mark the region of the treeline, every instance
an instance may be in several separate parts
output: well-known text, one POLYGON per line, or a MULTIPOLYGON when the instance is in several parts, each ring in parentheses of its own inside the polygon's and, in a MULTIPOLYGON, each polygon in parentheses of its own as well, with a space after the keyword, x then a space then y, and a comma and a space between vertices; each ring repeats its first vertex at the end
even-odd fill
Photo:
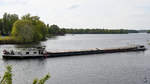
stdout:
POLYGON ((0 41, 0 43, 24 43, 37 42, 45 39, 47 34, 47 29, 46 25, 42 20, 41 22, 40 17, 36 16, 32 16, 29 14, 27 14, 23 16, 20 19, 17 14, 8 14, 6 13, 2 16, 4 17, 0 19, 0 33, 2 36, 6 36, 3 38, 1 36, 0 41))
POLYGON ((19 19, 18 15, 16 14, 10 14, 4 13, 3 17, 1 18, 0 19, 0 34, 3 35, 10 35, 12 29, 13 23, 19 19))
POLYGON ((121 34, 136 33, 140 33, 136 30, 132 30, 118 29, 80 29, 66 28, 61 28, 58 26, 54 24, 54 25, 49 26, 48 24, 47 26, 48 30, 48 34, 57 35, 72 34, 121 34))
POLYGON ((136 30, 132 30, 120 29, 89 29, 85 28, 87 29, 81 29, 83 28, 79 29, 67 28, 61 28, 58 26, 54 24, 54 25, 49 26, 48 24, 47 26, 48 30, 48 34, 57 35, 72 34, 121 34, 136 33, 140 33, 136 30))
MULTIPOLYGON (((52 25, 46 24, 42 21, 41 21, 39 16, 32 16, 29 14, 27 14, 23 16, 20 19, 19 16, 16 14, 12 14, 4 13, 3 17, 1 18, 0 19, 0 35, 5 36, 9 36, 16 35, 13 33, 17 33, 22 32, 23 35, 23 31, 24 33, 26 29, 26 32, 27 33, 27 31, 29 32, 33 32, 32 29, 33 31, 33 26, 35 27, 34 30, 35 31, 37 28, 40 32, 41 31, 42 34, 37 36, 41 36, 40 38, 44 39, 45 38, 47 34, 52 35, 64 35, 65 33, 66 32, 62 29, 61 29, 56 25, 52 25), (18 28, 24 29, 25 29, 25 30, 21 30, 18 28), (26 28, 20 28, 22 27, 28 27, 26 28), (30 30, 27 29, 30 28, 30 30)), ((26 34, 24 34, 26 35, 28 35, 26 34)), ((32 36, 31 34, 30 36, 32 36)))
POLYGON ((62 29, 66 32, 64 33, 71 34, 127 34, 128 32, 128 30, 120 29, 113 30, 109 29, 62 29))
POLYGON ((127 30, 129 34, 130 33, 141 33, 137 30, 127 30))
POLYGON ((150 33, 150 30, 148 30, 147 33, 150 33))
POLYGON ((132 30, 118 29, 74 29, 68 28, 65 28, 61 29, 61 30, 68 34, 123 34, 134 33, 138 33, 138 31, 136 30, 132 30))
POLYGON ((36 16, 32 16, 29 14, 27 14, 23 16, 20 19, 19 16, 16 14, 9 14, 5 13, 1 19, 0 17, 0 43, 5 43, 3 44, 8 43, 9 45, 9 43, 13 44, 11 43, 26 43, 37 42, 43 40, 45 40, 48 34, 51 35, 56 35, 60 33, 62 31, 58 31, 61 29, 56 29, 58 28, 54 26, 56 25, 49 26, 49 25, 44 23, 44 22, 40 20, 40 17, 36 16), (4 37, 1 37, 2 36, 4 37))
POLYGON ((50 26, 48 25, 50 24, 47 24, 48 34, 53 35, 62 35, 66 34, 66 29, 63 29, 58 26, 54 24, 50 26))
POLYGON ((130 30, 118 29, 114 30, 110 29, 79 29, 65 28, 61 28, 58 26, 54 24, 52 25, 46 24, 42 21, 41 21, 39 16, 32 16, 29 14, 27 14, 19 18, 20 17, 16 14, 12 14, 4 13, 3 17, 1 18, 0 19, 0 36, 6 36, 4 37, 0 37, 0 43, 18 43, 26 43, 37 42, 43 40, 45 40, 47 37, 56 35, 73 34, 121 34, 134 33, 138 33, 138 31, 134 30, 130 30))

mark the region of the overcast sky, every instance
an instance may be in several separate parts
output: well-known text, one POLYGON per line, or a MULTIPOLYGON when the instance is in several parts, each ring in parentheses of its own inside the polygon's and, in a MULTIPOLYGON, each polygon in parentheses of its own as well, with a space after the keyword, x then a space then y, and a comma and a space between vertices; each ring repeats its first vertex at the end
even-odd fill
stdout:
POLYGON ((0 0, 0 18, 5 12, 10 13, 15 13, 21 16, 27 13, 31 13, 29 14, 34 15, 40 16, 42 20, 46 23, 59 25, 60 27, 64 27, 83 28, 104 28, 119 29, 123 28, 128 29, 150 29, 150 0, 0 0))

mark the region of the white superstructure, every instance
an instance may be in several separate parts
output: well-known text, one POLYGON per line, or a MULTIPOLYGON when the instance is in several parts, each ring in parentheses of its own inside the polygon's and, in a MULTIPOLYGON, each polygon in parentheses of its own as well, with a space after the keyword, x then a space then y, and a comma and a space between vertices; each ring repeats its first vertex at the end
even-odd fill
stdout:
POLYGON ((30 48, 15 50, 4 50, 3 52, 5 56, 42 56, 46 53, 45 48, 45 46, 43 47, 30 48))

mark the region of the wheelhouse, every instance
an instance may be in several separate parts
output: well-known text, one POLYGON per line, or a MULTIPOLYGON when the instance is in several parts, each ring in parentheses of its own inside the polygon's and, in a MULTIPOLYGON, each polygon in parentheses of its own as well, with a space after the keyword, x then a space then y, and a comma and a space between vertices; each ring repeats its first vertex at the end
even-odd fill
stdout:
POLYGON ((15 50, 5 50, 3 51, 4 55, 28 55, 26 56, 31 55, 32 56, 39 55, 43 55, 46 51, 45 50, 45 46, 41 47, 31 48, 29 48, 24 49, 24 48, 14 51, 15 50))

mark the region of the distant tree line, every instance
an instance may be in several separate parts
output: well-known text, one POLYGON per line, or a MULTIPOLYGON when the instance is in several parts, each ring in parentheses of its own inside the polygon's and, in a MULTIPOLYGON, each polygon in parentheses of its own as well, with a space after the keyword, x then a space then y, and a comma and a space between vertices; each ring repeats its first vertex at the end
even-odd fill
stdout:
POLYGON ((128 32, 128 30, 120 29, 113 30, 111 29, 64 29, 65 33, 70 34, 127 34, 128 32))
POLYGON ((134 33, 138 33, 138 31, 136 30, 132 30, 118 29, 89 29, 85 28, 85 29, 80 28, 80 29, 66 28, 61 28, 58 26, 54 24, 54 25, 49 26, 48 24, 47 26, 48 30, 48 34, 57 35, 72 34, 123 34, 134 33))
POLYGON ((50 24, 47 24, 48 34, 53 35, 62 35, 66 34, 66 29, 63 29, 58 26, 54 24, 50 26, 48 25, 50 24))
POLYGON ((65 33, 70 34, 123 34, 134 33, 138 33, 138 31, 136 30, 132 30, 118 29, 77 29, 65 28, 60 29, 63 30, 65 33))
POLYGON ((116 29, 115 30, 111 29, 81 29, 65 28, 61 28, 58 26, 54 24, 52 25, 46 24, 42 21, 41 21, 39 16, 32 16, 29 14, 27 14, 23 16, 20 18, 19 17, 17 14, 12 14, 4 13, 3 17, 1 18, 0 19, 0 36, 5 36, 5 38, 0 37, 0 43, 24 43, 37 42, 46 39, 46 37, 57 35, 72 34, 121 34, 134 33, 138 33, 138 31, 134 30, 116 29))
POLYGON ((147 33, 150 33, 150 30, 148 30, 147 33))
POLYGON ((139 31, 137 30, 127 30, 129 34, 130 33, 139 33, 139 31))
POLYGON ((85 29, 81 28, 77 29, 69 28, 61 28, 58 26, 54 24, 50 26, 48 24, 47 26, 48 30, 48 34, 54 35, 58 35, 71 34, 121 34, 136 33, 140 33, 136 30, 132 30, 122 29, 97 29, 99 28, 95 29, 93 29, 83 28, 85 29))

